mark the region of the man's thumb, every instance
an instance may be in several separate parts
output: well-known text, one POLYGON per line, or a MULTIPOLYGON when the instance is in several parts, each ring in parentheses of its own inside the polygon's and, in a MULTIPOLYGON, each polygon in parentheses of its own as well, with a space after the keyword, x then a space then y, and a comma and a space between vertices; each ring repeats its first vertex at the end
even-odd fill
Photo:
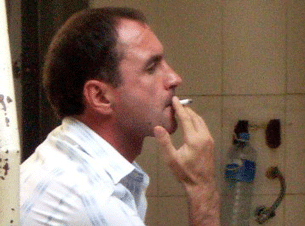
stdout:
POLYGON ((165 153, 165 154, 170 155, 172 155, 174 153, 175 149, 171 141, 170 135, 169 134, 164 128, 160 126, 156 126, 154 129, 154 134, 158 144, 159 144, 165 153))

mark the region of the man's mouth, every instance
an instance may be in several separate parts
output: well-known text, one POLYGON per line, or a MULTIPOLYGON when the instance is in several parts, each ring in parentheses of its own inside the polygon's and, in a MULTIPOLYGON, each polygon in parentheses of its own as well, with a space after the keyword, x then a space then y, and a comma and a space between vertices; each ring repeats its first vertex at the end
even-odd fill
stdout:
POLYGON ((167 100, 165 103, 165 106, 166 108, 169 107, 173 108, 172 101, 172 96, 168 99, 167 100))

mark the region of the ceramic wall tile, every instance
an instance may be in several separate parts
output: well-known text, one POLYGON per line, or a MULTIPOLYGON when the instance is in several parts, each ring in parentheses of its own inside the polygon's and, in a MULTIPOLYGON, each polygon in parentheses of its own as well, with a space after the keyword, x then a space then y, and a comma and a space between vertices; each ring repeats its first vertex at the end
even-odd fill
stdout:
POLYGON ((184 226, 189 225, 188 222, 188 211, 187 198, 185 197, 163 197, 159 199, 159 211, 160 213, 159 218, 160 216, 159 226, 184 226))
POLYGON ((150 184, 147 191, 147 195, 150 196, 157 196, 158 192, 158 160, 159 150, 156 143, 154 139, 149 137, 145 139, 143 149, 141 154, 136 160, 136 161, 150 177, 150 184))
POLYGON ((288 2, 288 16, 287 21, 288 25, 287 26, 288 30, 287 35, 287 70, 288 74, 287 79, 287 89, 288 93, 305 93, 305 32, 305 5, 303 0, 292 0, 288 2))
POLYGON ((148 197, 147 199, 148 203, 148 207, 145 219, 145 224, 149 226, 158 226, 159 224, 160 219, 159 218, 159 198, 157 197, 148 197))
POLYGON ((158 170, 159 174, 158 181, 158 192, 159 196, 178 196, 176 195, 184 196, 185 194, 182 184, 177 181, 177 180, 171 171, 168 167, 164 162, 162 158, 163 157, 160 157, 158 170))
POLYGON ((292 95, 287 97, 287 138, 286 169, 286 173, 285 175, 287 183, 287 188, 288 192, 293 193, 305 193, 305 164, 304 166, 305 158, 305 139, 304 141, 305 133, 305 95, 292 95))
POLYGON ((219 0, 211 1, 205 1, 189 0, 187 3, 182 0, 170 0, 166 1, 160 1, 160 5, 158 17, 159 19, 159 26, 156 32, 160 38, 164 45, 165 53, 170 64, 182 77, 184 82, 179 91, 180 94, 188 95, 217 94, 221 94, 221 66, 222 62, 221 29, 221 5, 219 0))
POLYGON ((304 216, 305 208, 305 197, 304 193, 301 195, 287 195, 285 198, 286 202, 285 213, 285 226, 304 226, 305 224, 305 214, 304 216))
POLYGON ((285 91, 285 1, 269 1, 259 0, 255 1, 231 0, 225 0, 224 13, 224 32, 223 36, 224 42, 224 52, 223 85, 225 94, 283 94, 285 91))

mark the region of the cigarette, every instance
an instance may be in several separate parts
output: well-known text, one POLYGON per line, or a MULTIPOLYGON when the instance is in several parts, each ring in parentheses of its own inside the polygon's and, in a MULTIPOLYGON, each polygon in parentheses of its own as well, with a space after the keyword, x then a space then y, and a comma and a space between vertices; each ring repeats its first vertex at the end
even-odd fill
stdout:
POLYGON ((186 105, 191 103, 194 101, 191 99, 184 99, 179 101, 181 105, 186 105))

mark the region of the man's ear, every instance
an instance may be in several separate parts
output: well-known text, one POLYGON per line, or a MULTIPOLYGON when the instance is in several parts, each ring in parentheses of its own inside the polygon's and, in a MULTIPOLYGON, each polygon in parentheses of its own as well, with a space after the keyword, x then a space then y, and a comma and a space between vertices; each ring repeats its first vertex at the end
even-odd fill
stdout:
POLYGON ((114 89, 111 85, 98 80, 89 80, 85 82, 83 90, 84 100, 86 108, 89 108, 95 111, 99 111, 101 113, 105 115, 107 115, 111 114, 112 110, 113 103, 114 97, 113 89, 114 89))

